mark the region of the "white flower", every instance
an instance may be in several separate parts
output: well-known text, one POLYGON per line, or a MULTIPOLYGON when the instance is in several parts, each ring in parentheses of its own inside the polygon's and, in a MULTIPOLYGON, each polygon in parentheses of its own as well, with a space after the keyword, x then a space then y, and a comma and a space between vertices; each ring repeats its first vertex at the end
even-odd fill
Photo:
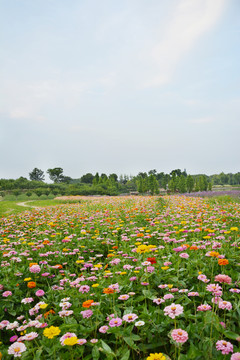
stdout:
POLYGON ((16 342, 12 344, 8 349, 8 354, 13 355, 15 357, 20 357, 22 352, 26 351, 27 348, 26 347, 24 344, 25 343, 18 342, 16 342))
POLYGON ((135 323, 135 327, 136 325, 137 327, 145 325, 145 322, 143 321, 138 321, 135 323))

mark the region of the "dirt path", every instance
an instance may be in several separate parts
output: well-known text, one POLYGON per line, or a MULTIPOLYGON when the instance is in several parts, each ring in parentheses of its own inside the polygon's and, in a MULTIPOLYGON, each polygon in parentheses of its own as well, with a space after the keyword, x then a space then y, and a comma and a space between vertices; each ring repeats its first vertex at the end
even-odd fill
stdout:
POLYGON ((30 207, 36 209, 40 209, 40 207, 28 205, 30 203, 35 200, 30 200, 28 201, 20 202, 15 205, 18 205, 24 207, 30 207))

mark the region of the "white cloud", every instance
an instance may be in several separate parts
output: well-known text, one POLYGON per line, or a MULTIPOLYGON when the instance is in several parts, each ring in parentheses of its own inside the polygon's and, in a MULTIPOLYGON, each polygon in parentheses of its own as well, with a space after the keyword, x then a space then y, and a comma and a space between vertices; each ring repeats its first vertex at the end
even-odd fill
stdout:
POLYGON ((151 65, 151 73, 145 81, 144 86, 159 86, 170 82, 177 66, 179 62, 195 44, 198 38, 211 29, 215 25, 222 15, 227 2, 226 0, 193 0, 180 0, 176 2, 177 6, 172 16, 167 23, 162 40, 151 49, 148 56, 148 60, 151 65))

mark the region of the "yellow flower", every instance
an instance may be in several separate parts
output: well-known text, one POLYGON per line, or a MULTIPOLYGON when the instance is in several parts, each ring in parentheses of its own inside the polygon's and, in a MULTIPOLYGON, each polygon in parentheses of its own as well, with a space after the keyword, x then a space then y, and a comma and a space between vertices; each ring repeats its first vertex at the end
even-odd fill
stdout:
POLYGON ((120 273, 120 275, 124 275, 128 273, 124 271, 120 273))
POLYGON ((238 231, 239 230, 238 227, 231 227, 230 230, 233 231, 238 231))
POLYGON ((51 339, 56 336, 60 334, 61 330, 60 331, 59 327, 50 326, 49 328, 45 328, 43 332, 44 336, 50 339, 51 339))
POLYGON ((96 268, 102 268, 102 265, 101 264, 97 264, 93 266, 96 268))
POLYGON ((171 289, 173 286, 173 284, 168 284, 168 288, 171 289))
POLYGON ((30 278, 25 278, 24 281, 30 281, 31 280, 31 276, 30 278))
POLYGON ((97 283, 95 284, 93 284, 92 287, 94 288, 99 286, 99 284, 97 283))
POLYGON ((76 263, 79 264, 84 262, 84 260, 77 260, 76 263))
POLYGON ((169 266, 165 266, 161 267, 162 270, 166 270, 169 269, 169 266))
POLYGON ((31 246, 34 245, 36 244, 33 242, 30 242, 27 244, 31 246))
POLYGON ((49 305, 45 303, 46 304, 41 304, 39 307, 42 309, 44 309, 49 305))
POLYGON ((150 356, 148 356, 146 360, 166 360, 166 357, 161 353, 154 353, 156 354, 151 353, 150 356))
POLYGON ((73 346, 73 345, 77 344, 78 340, 76 336, 72 336, 74 337, 67 338, 63 341, 65 345, 73 346))

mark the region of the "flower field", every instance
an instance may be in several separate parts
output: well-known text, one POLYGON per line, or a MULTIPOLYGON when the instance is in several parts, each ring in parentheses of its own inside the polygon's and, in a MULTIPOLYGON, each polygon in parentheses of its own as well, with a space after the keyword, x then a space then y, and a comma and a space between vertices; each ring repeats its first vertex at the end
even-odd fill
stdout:
POLYGON ((240 258, 240 203, 209 203, 206 199, 181 196, 163 197, 104 197, 84 199, 83 203, 38 209, 0 219, 0 254, 1 260, 0 297, 0 359, 20 358, 29 360, 56 359, 81 359, 158 360, 211 359, 240 360, 240 276, 239 272, 240 258))

